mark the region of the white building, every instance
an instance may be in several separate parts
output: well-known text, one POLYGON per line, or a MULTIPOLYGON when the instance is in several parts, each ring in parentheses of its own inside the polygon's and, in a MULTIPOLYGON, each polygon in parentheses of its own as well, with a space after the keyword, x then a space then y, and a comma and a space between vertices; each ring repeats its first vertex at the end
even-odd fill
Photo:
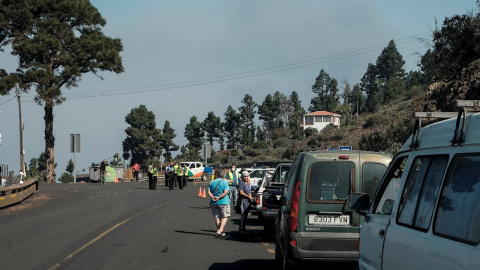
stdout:
POLYGON ((325 111, 318 111, 310 113, 304 115, 303 120, 303 125, 304 129, 309 128, 316 128, 319 132, 328 125, 332 123, 337 126, 340 126, 340 121, 341 115, 325 111))

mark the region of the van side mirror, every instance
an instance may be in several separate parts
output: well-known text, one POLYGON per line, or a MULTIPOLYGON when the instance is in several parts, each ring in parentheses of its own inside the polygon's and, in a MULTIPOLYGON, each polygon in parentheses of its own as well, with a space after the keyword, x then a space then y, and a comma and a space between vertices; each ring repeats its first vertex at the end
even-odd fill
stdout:
POLYGON ((364 193, 352 193, 350 196, 349 201, 349 205, 351 209, 358 211, 364 210, 368 210, 370 205, 369 206, 370 202, 368 194, 364 193))

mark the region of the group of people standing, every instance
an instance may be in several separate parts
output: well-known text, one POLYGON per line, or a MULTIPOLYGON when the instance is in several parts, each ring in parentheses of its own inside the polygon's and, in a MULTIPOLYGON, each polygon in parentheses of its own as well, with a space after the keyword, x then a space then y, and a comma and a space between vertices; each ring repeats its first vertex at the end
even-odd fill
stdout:
MULTIPOLYGON (((187 186, 188 178, 188 169, 185 164, 182 166, 176 162, 172 163, 168 163, 165 167, 164 171, 165 175, 165 186, 169 187, 170 190, 172 190, 176 187, 178 182, 179 189, 182 190, 187 186)), ((148 166, 147 172, 149 183, 149 190, 156 190, 158 179, 159 174, 161 173, 161 169, 156 165, 152 164, 148 166)), ((140 167, 136 162, 132 167, 135 181, 138 181, 138 177, 140 169, 140 167)))
POLYGON ((149 165, 147 173, 148 174, 149 184, 149 189, 152 190, 156 190, 157 180, 158 182, 158 176, 159 172, 157 166, 153 164, 149 165))
POLYGON ((232 166, 231 170, 226 173, 222 170, 216 170, 215 175, 215 179, 209 184, 208 193, 211 199, 210 203, 217 229, 216 234, 221 237, 227 236, 225 235, 224 228, 228 220, 228 217, 231 216, 231 205, 233 205, 234 210, 241 215, 239 230, 240 233, 246 233, 246 222, 250 208, 250 203, 254 201, 251 195, 250 180, 249 172, 244 171, 240 174, 236 171, 236 166, 232 166))
POLYGON ((183 190, 187 185, 188 179, 188 169, 184 163, 183 166, 182 166, 176 162, 172 163, 169 163, 165 168, 165 186, 169 186, 169 190, 173 190, 177 185, 178 182, 178 184, 179 190, 183 190))

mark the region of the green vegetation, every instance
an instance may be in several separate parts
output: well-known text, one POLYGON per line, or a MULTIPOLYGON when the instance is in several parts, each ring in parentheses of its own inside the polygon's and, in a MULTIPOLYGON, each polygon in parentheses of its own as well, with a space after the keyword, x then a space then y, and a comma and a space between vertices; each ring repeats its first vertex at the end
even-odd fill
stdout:
MULTIPOLYGON (((184 145, 176 145, 173 141, 176 135, 167 119, 162 129, 157 129, 154 114, 143 105, 131 110, 124 120, 130 125, 125 131, 127 136, 123 142, 123 158, 132 164, 138 162, 143 167, 149 163, 158 163, 162 154, 165 161, 173 160, 172 152, 182 150, 175 159, 202 160, 198 153, 205 142, 218 146, 208 163, 225 163, 233 156, 244 162, 289 160, 299 152, 350 145, 355 149, 369 150, 395 153, 412 131, 412 111, 453 111, 456 99, 480 99, 480 26, 479 1, 477 1, 477 11, 446 18, 441 26, 433 29, 430 48, 421 58, 418 71, 405 71, 403 58, 392 39, 373 63, 369 63, 363 76, 353 86, 344 78, 340 83, 323 69, 313 81, 312 90, 316 95, 310 102, 308 112, 323 110, 342 115, 342 127, 329 126, 320 132, 310 128, 304 129, 302 120, 305 110, 295 90, 288 96, 276 91, 257 103, 250 95, 246 94, 239 109, 229 106, 223 116, 223 120, 212 112, 201 122, 193 115, 183 131, 188 143, 184 145), (260 124, 255 124, 258 117, 260 124)), ((14 1, 0 0, 0 50, 9 45, 13 55, 18 57, 18 68, 11 74, 0 68, 0 94, 5 95, 14 89, 18 92, 30 92, 32 86, 36 92, 35 101, 45 109, 45 153, 30 161, 28 174, 55 183, 54 160, 53 107, 65 101, 61 89, 76 87, 84 73, 92 73, 99 76, 100 71, 123 72, 122 60, 119 55, 123 48, 120 40, 105 36, 101 30, 106 22, 89 1, 74 0, 68 1, 38 1, 30 0, 14 1)), ((67 181, 69 176, 65 173, 60 179, 67 181)))
POLYGON ((11 54, 18 57, 18 66, 15 72, 9 74, 4 70, 0 69, 0 94, 5 95, 14 89, 18 92, 29 92, 32 87, 36 92, 35 101, 45 109, 45 155, 46 165, 45 176, 48 182, 55 183, 54 157, 53 107, 65 101, 61 89, 66 88, 76 87, 83 74, 92 73, 98 76, 100 71, 109 71, 117 73, 123 72, 122 60, 119 55, 123 48, 120 40, 111 38, 104 35, 100 29, 107 24, 96 8, 88 1, 77 0, 65 1, 39 1, 31 0, 15 1, 1 0, 0 5, 0 50, 5 46, 10 46, 12 50, 11 54))

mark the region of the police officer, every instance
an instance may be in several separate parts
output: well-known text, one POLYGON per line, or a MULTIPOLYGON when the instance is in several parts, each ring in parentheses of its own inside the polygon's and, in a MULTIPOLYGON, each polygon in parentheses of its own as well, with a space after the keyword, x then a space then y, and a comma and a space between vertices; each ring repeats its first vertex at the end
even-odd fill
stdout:
POLYGON ((186 187, 187 186, 188 178, 188 169, 185 163, 184 162, 182 169, 183 167, 183 187, 186 187))
POLYGON ((153 175, 153 179, 152 188, 150 189, 156 190, 156 186, 158 177, 158 170, 156 165, 154 165, 152 175, 153 175))
POLYGON ((178 183, 180 191, 181 190, 183 190, 183 185, 182 183, 183 173, 184 175, 182 167, 178 164, 176 163, 174 167, 175 175, 176 175, 176 179, 178 183))
POLYGON ((172 164, 173 163, 170 163, 168 169, 168 178, 169 190, 173 190, 174 186, 175 178, 174 168, 172 164))
POLYGON ((238 196, 238 192, 239 176, 238 172, 236 170, 236 166, 234 165, 232 165, 232 167, 226 175, 226 179, 229 183, 230 193, 229 195, 233 202, 232 201, 235 210, 236 209, 238 196))
POLYGON ((148 171, 149 185, 149 189, 153 189, 153 177, 154 167, 152 163, 150 166, 149 164, 148 171))
POLYGON ((169 187, 169 170, 170 172, 169 167, 170 166, 169 163, 166 163, 164 170, 166 171, 164 171, 165 175, 165 186, 168 187, 169 187))

